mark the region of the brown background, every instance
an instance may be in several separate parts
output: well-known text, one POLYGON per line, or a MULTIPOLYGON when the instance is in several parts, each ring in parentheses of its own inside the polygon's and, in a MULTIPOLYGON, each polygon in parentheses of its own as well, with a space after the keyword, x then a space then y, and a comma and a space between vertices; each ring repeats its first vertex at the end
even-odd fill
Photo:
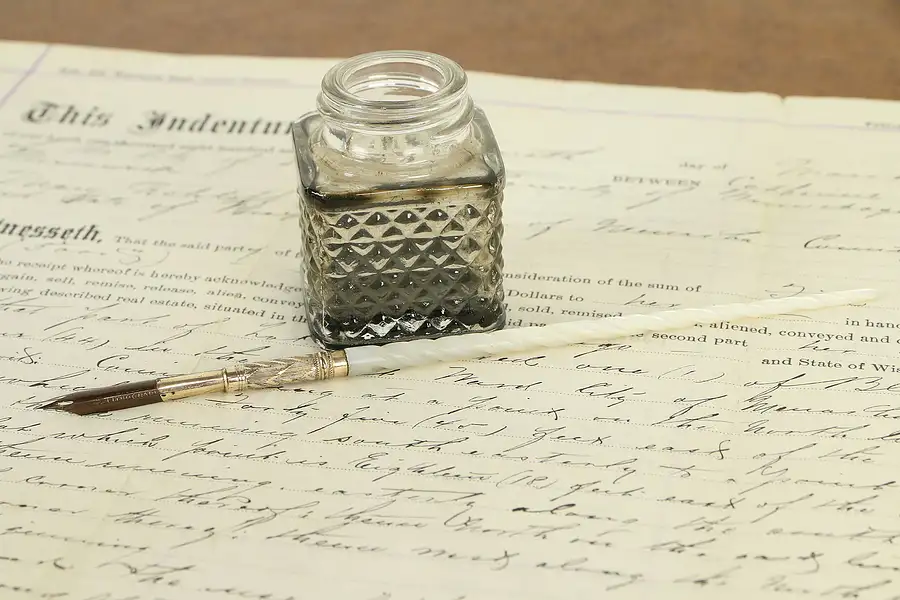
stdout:
POLYGON ((179 52, 341 57, 375 49, 404 48, 431 50, 457 59, 466 69, 607 82, 772 92, 787 95, 832 95, 900 99, 900 0, 250 0, 0 0, 0 38, 150 49, 179 52))

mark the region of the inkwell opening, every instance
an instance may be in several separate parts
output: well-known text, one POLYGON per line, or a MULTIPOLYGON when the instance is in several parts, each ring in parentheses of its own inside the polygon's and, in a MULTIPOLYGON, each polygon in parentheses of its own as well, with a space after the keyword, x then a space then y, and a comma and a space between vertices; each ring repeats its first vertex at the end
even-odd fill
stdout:
POLYGON ((317 101, 317 108, 324 121, 323 142, 348 158, 385 164, 407 164, 438 160, 466 138, 473 118, 473 102, 469 94, 466 73, 459 64, 447 58, 429 53, 413 51, 383 51, 361 55, 341 62, 325 74, 317 101))

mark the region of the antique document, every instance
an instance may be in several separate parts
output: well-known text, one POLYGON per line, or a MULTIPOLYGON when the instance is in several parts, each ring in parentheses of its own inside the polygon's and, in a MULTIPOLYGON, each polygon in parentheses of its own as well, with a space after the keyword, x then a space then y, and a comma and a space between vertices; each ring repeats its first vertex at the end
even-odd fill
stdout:
POLYGON ((876 288, 881 296, 865 305, 568 347, 528 355, 502 356, 248 394, 201 398, 87 417, 34 409, 65 392, 313 350, 302 315, 295 173, 287 129, 292 120, 313 108, 320 79, 333 61, 178 56, 7 42, 0 47, 0 594, 4 600, 469 600, 577 598, 704 600, 837 599, 900 600, 900 179, 900 103, 628 87, 471 73, 470 89, 495 126, 509 175, 504 209, 505 281, 511 327, 864 287, 876 288))

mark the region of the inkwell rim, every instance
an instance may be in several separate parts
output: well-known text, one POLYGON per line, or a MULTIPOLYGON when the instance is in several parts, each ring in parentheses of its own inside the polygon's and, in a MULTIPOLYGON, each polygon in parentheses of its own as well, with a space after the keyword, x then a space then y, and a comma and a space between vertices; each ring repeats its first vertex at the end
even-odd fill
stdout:
POLYGON ((466 118, 472 109, 472 102, 468 92, 468 78, 462 67, 451 59, 434 53, 411 50, 390 50, 361 54, 342 61, 330 68, 323 77, 321 91, 317 98, 317 111, 328 121, 339 126, 353 128, 360 127, 398 132, 398 129, 426 129, 443 126, 466 118), (388 82, 383 87, 391 87, 390 80, 412 82, 418 77, 427 93, 408 99, 384 99, 368 98, 356 92, 355 87, 366 89, 365 84, 380 75, 380 82, 388 82), (408 68, 405 72, 400 68, 390 69, 404 65, 420 68, 418 73, 408 68), (426 78, 425 73, 434 75, 426 78))

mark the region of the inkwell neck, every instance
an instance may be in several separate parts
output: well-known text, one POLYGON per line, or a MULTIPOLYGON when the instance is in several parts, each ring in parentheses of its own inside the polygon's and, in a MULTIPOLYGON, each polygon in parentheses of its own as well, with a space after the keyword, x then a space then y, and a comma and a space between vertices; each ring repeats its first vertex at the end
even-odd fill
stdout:
POLYGON ((342 62, 330 69, 323 78, 321 91, 317 99, 317 107, 325 123, 323 134, 325 144, 352 158, 387 163, 409 163, 439 159, 466 137, 473 117, 473 103, 467 88, 467 77, 461 66, 449 59, 435 54, 413 51, 383 51, 360 55, 342 62))

